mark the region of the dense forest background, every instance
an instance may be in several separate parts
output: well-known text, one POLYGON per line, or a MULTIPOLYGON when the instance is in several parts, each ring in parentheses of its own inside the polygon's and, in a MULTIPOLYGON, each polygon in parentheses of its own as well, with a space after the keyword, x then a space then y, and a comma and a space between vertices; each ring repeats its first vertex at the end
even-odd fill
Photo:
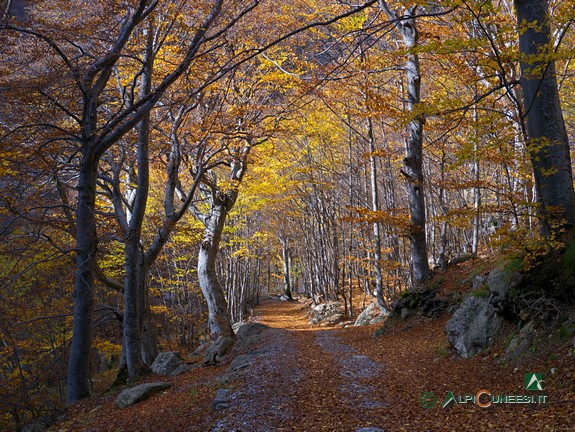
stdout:
POLYGON ((575 217, 575 204, 569 142, 575 142, 575 10, 570 0, 524 0, 370 1, 366 3, 300 0, 287 2, 218 0, 3 1, 0 13, 0 93, 0 287, 0 424, 17 424, 89 395, 91 374, 120 365, 119 380, 143 375, 161 347, 170 350, 188 349, 231 332, 231 324, 246 318, 262 293, 276 292, 344 302, 349 317, 357 315, 351 300, 358 292, 376 298, 383 314, 401 294, 457 260, 480 255, 501 255, 519 260, 526 272, 556 251, 568 251, 575 217))

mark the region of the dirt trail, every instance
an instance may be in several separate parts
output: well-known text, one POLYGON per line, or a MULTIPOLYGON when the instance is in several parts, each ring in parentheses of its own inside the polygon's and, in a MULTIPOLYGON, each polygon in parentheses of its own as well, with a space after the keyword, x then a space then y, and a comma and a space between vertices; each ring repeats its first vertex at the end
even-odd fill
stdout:
POLYGON ((382 373, 384 366, 372 360, 341 340, 338 335, 342 330, 309 327, 301 304, 270 301, 258 308, 252 320, 268 325, 272 329, 265 332, 259 344, 262 348, 255 350, 256 356, 253 364, 235 373, 231 386, 235 388, 228 408, 221 411, 212 430, 217 431, 252 431, 256 432, 318 430, 355 430, 369 425, 369 410, 384 408, 390 405, 382 400, 376 388, 369 384, 369 380, 382 373))
POLYGON ((267 301, 257 308, 253 320, 271 326, 242 355, 246 362, 238 362, 238 356, 230 363, 213 367, 197 367, 177 377, 148 376, 147 381, 171 381, 172 389, 120 411, 115 404, 116 390, 83 401, 72 408, 64 421, 53 427, 51 431, 138 432, 160 431, 165 432, 273 432, 289 431, 306 432, 353 432, 370 427, 388 432, 463 431, 575 431, 575 363, 568 343, 553 353, 523 359, 521 363, 500 362, 501 351, 493 350, 472 359, 457 359, 447 348, 445 326, 448 316, 433 320, 421 317, 395 321, 382 337, 374 338, 374 327, 326 328, 308 325, 301 302, 267 301), (481 408, 474 404, 456 405, 444 410, 441 405, 447 393, 474 394, 483 388, 499 395, 525 393, 523 380, 526 372, 543 372, 545 381, 545 392, 550 403, 544 406, 510 404, 481 408), (426 408, 420 402, 422 394, 431 391, 437 396, 436 404, 426 408), (221 406, 213 406, 220 392, 227 398, 221 406))
POLYGON ((415 318, 405 322, 400 320, 380 338, 373 337, 374 326, 344 329, 309 326, 301 303, 268 301, 256 309, 255 320, 271 327, 260 344, 267 351, 254 365, 243 370, 235 384, 237 395, 228 409, 216 414, 215 424, 219 424, 221 432, 314 431, 353 432, 369 427, 388 432, 395 431, 570 431, 575 430, 575 412, 572 408, 575 391, 573 383, 566 389, 563 383, 574 378, 574 366, 567 358, 560 362, 558 358, 529 360, 522 364, 512 364, 498 361, 500 353, 495 352, 467 360, 457 359, 449 353, 444 329, 448 316, 438 319, 415 318), (480 389, 488 389, 499 394, 524 394, 523 383, 524 374, 532 370, 543 371, 549 379, 547 395, 554 403, 543 406, 500 405, 484 409, 472 404, 453 406, 447 410, 440 407, 449 390, 457 394, 474 394, 480 389), (437 397, 436 405, 426 408, 420 402, 422 394, 433 390, 437 397), (563 378, 551 377, 549 372, 551 365, 561 370, 563 378))

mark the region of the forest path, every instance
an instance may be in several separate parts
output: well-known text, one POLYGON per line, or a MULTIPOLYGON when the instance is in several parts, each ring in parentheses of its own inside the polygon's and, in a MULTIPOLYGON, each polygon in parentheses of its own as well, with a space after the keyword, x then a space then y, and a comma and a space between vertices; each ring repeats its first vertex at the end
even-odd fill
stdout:
POLYGON ((574 376, 574 366, 567 355, 561 362, 552 357, 521 365, 499 361, 501 352, 486 353, 473 359, 460 359, 452 356, 448 348, 445 332, 447 315, 437 319, 418 317, 405 321, 396 319, 381 337, 374 337, 375 326, 342 328, 310 326, 302 303, 296 302, 282 302, 269 300, 257 308, 252 320, 268 325, 271 329, 264 332, 258 348, 265 352, 237 376, 235 397, 227 409, 212 415, 220 421, 212 432, 325 431, 341 432, 394 431, 522 431, 574 431, 575 413, 570 403, 575 395, 573 386, 568 390, 557 377, 548 373, 551 366, 560 368, 566 376, 574 376), (530 371, 544 371, 548 386, 546 393, 551 400, 563 401, 542 406, 509 404, 492 406, 486 410, 474 404, 452 405, 445 409, 441 406, 449 390, 457 394, 475 394, 480 388, 499 394, 524 394, 524 374, 530 371), (435 395, 435 403, 428 406, 421 402, 423 395, 435 395))
POLYGON ((388 408, 382 393, 370 384, 370 380, 384 373, 384 365, 371 359, 343 341, 338 336, 343 330, 312 326, 308 324, 302 304, 295 302, 266 301, 256 310, 252 320, 266 325, 272 328, 262 334, 261 348, 255 350, 256 359, 252 365, 236 372, 232 384, 235 388, 228 408, 222 411, 214 424, 213 431, 252 431, 257 432, 280 431, 330 430, 353 431, 370 425, 370 410, 388 408))
POLYGON ((557 354, 534 357, 523 363, 500 362, 501 352, 493 351, 472 359, 458 359, 447 348, 445 326, 448 316, 437 319, 414 317, 406 321, 395 319, 382 336, 374 338, 374 326, 348 328, 309 326, 302 303, 267 300, 257 308, 251 320, 269 325, 245 351, 228 363, 211 367, 194 367, 189 372, 173 377, 148 376, 145 381, 170 381, 173 388, 121 411, 115 405, 117 391, 107 392, 80 402, 70 409, 66 419, 52 428, 52 432, 186 432, 260 432, 275 431, 320 432, 355 432, 362 428, 373 427, 386 432, 465 431, 574 431, 575 415, 572 402, 575 398, 575 367, 569 344, 564 344, 557 354), (545 393, 551 402, 544 406, 508 404, 481 408, 474 404, 456 405, 444 410, 441 405, 447 393, 474 394, 481 388, 499 394, 523 394, 525 372, 543 371, 546 384, 545 393), (436 405, 425 407, 420 404, 421 395, 433 391, 437 398, 436 405), (220 392, 227 398, 221 406, 213 406, 220 392))

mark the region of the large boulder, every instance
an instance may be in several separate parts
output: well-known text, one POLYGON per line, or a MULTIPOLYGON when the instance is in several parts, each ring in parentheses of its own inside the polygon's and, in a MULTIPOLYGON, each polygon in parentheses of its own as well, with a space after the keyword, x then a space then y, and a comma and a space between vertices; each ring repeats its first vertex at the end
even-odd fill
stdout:
POLYGON ((312 324, 324 323, 324 322, 332 324, 339 322, 343 318, 344 312, 344 306, 339 302, 335 301, 333 302, 321 303, 316 305, 312 307, 313 319, 309 322, 312 324))
POLYGON ((250 366, 254 361, 256 357, 252 354, 248 354, 246 355, 240 355, 234 358, 229 367, 228 370, 229 373, 234 373, 250 366))
POLYGON ((180 374, 189 370, 189 367, 183 362, 178 353, 174 352, 164 352, 159 354, 154 361, 151 366, 152 372, 161 375, 171 376, 175 376, 180 374))
MULTIPOLYGON (((230 337, 226 336, 220 336, 216 341, 212 343, 206 351, 204 358, 204 365, 214 365, 222 361, 231 349, 234 344, 234 339, 230 337)), ((240 329, 244 327, 243 325, 240 329)))
POLYGON ((492 295, 504 298, 510 297, 509 296, 510 291, 517 287, 521 280, 521 274, 517 272, 501 269, 494 269, 489 274, 487 278, 487 283, 489 290, 492 295))
POLYGON ((241 321, 240 321, 233 324, 232 325, 232 330, 233 330, 236 335, 240 327, 244 325, 245 323, 241 321))
POLYGON ((117 397, 116 404, 119 408, 125 408, 136 403, 144 400, 172 386, 170 382, 154 382, 152 383, 147 383, 123 390, 117 397))
POLYGON ((255 323, 247 323, 239 328, 237 334, 240 346, 247 347, 254 344, 258 339, 260 334, 269 327, 263 324, 253 322, 255 323))
POLYGON ((497 312, 501 314, 504 314, 510 303, 511 292, 521 283, 522 277, 520 273, 512 271, 499 269, 494 269, 489 274, 487 278, 487 286, 489 290, 491 307, 497 312))
POLYGON ((373 319, 380 313, 375 303, 372 303, 362 311, 358 316, 355 321, 354 326, 360 326, 369 325, 373 319))
POLYGON ((477 354, 487 347, 499 328, 502 322, 502 318, 492 310, 489 304, 489 299, 471 296, 464 300, 460 307, 455 312, 447 324, 446 329, 449 343, 455 348, 462 357, 467 358, 477 354))
POLYGON ((515 360, 528 350, 531 346, 534 340, 536 335, 535 330, 535 323, 532 321, 530 321, 521 328, 517 335, 516 335, 510 340, 509 344, 506 348, 506 353, 509 360, 515 360))

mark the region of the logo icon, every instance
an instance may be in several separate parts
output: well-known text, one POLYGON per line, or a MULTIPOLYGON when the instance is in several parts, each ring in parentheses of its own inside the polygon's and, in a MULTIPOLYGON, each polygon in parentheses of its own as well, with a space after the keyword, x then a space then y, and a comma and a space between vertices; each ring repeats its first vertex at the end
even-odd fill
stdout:
POLYGON ((455 397, 451 391, 449 391, 442 405, 443 410, 453 402, 457 402, 455 398, 455 397))
POLYGON ((543 379, 542 373, 532 372, 534 373, 529 373, 525 374, 524 382, 526 390, 531 391, 542 391, 543 389, 542 385, 543 379))
POLYGON ((429 409, 434 407, 436 403, 437 399, 436 395, 432 392, 425 392, 421 395, 420 399, 420 403, 423 408, 429 409))

